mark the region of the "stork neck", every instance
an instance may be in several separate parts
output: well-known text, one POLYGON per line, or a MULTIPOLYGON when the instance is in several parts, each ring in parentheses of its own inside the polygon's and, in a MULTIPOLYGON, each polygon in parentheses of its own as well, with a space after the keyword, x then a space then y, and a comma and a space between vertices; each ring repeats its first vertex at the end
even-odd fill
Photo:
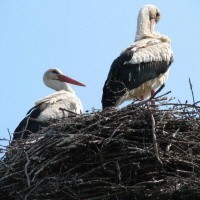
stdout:
POLYGON ((145 8, 141 10, 140 10, 137 20, 137 29, 135 41, 145 38, 149 36, 150 38, 152 35, 150 25, 149 13, 147 9, 149 8, 145 8))
POLYGON ((74 91, 67 83, 59 81, 60 80, 52 80, 46 79, 46 77, 43 78, 45 79, 43 79, 46 86, 56 91, 64 90, 72 93, 76 93, 74 91))
POLYGON ((63 89, 61 89, 69 92, 74 93, 75 93, 73 89, 66 83, 63 83, 66 85, 63 85, 63 89))
POLYGON ((75 93, 73 89, 66 83, 65 82, 55 81, 58 82, 51 87, 49 87, 57 91, 64 90, 68 92, 75 93))

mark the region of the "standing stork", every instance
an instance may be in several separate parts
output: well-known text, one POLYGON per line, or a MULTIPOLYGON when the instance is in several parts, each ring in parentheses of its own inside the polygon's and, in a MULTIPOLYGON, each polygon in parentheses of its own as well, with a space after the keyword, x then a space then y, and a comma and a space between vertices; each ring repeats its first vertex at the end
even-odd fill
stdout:
POLYGON ((82 104, 80 100, 76 95, 74 91, 67 83, 69 83, 80 86, 85 86, 85 85, 69 77, 64 75, 59 69, 53 68, 55 69, 50 69, 45 72, 43 78, 45 85, 57 91, 56 92, 47 96, 44 98, 36 102, 34 107, 30 109, 25 118, 21 121, 16 129, 15 128, 13 139, 14 140, 25 138, 32 133, 36 133, 40 129, 42 124, 46 121, 54 119, 60 119, 64 117, 73 116, 82 114, 83 110, 82 104))
POLYGON ((102 105, 103 108, 117 106, 123 103, 124 101, 134 99, 138 99, 142 100, 155 93, 155 90, 160 86, 164 84, 168 77, 169 71, 169 67, 173 61, 173 53, 170 44, 170 39, 166 36, 161 34, 154 31, 155 24, 159 21, 160 17, 160 11, 156 6, 152 5, 146 5, 141 8, 138 16, 137 23, 137 30, 136 35, 135 42, 123 51, 113 62, 109 71, 107 79, 103 88, 102 105))

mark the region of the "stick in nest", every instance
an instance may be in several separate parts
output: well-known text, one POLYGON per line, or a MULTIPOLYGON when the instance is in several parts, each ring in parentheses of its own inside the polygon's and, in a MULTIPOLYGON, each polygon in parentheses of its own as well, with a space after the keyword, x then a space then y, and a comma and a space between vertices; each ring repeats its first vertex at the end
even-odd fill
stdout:
POLYGON ((168 94, 172 92, 170 91, 164 94, 157 97, 155 97, 160 91, 161 93, 161 91, 165 86, 165 84, 164 84, 162 85, 161 85, 159 89, 149 98, 146 100, 140 102, 135 105, 139 106, 145 104, 153 99, 158 99, 162 97, 167 95, 168 94))
POLYGON ((74 112, 63 108, 59 108, 59 110, 63 111, 68 112, 75 115, 80 116, 80 114, 74 112))
POLYGON ((25 165, 25 174, 27 178, 27 183, 30 188, 31 183, 30 185, 30 178, 28 174, 28 165, 30 164, 30 160, 27 152, 25 152, 26 157, 27 161, 27 163, 25 165))
POLYGON ((155 154, 159 162, 162 164, 162 160, 161 162, 158 151, 158 147, 156 137, 156 133, 155 120, 152 113, 151 113, 152 127, 153 142, 155 154))
POLYGON ((190 78, 189 79, 190 89, 192 94, 193 102, 194 106, 195 104, 195 100, 194 95, 193 88, 190 78))

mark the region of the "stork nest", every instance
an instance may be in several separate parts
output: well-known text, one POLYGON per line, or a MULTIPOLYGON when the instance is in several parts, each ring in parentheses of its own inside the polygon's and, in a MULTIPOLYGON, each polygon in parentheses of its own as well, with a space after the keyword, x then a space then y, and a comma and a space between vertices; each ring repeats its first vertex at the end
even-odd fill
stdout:
POLYGON ((153 107, 142 103, 130 105, 120 110, 115 110, 95 111, 82 116, 64 119, 59 123, 52 122, 36 134, 32 134, 27 140, 16 141, 12 146, 7 147, 6 151, 6 156, 0 161, 0 195, 1 199, 19 199, 31 200, 38 199, 75 200, 130 199, 174 199, 178 200, 195 199, 200 199, 200 135, 199 120, 200 108, 195 104, 169 103, 172 101, 156 101, 157 106, 153 107))

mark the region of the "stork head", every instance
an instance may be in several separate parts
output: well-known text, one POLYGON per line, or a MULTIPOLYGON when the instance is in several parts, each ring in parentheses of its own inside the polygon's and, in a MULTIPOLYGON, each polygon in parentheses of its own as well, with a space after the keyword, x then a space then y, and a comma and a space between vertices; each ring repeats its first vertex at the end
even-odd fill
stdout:
POLYGON ((73 91, 69 85, 66 83, 68 83, 80 86, 85 86, 85 85, 65 75, 58 69, 57 68, 53 68, 48 70, 44 73, 43 80, 46 86, 47 86, 57 91, 63 90, 67 90, 68 91, 73 92, 73 91))
POLYGON ((150 26, 151 33, 155 32, 154 31, 155 24, 160 20, 160 12, 158 8, 153 5, 148 5, 149 14, 150 26))
POLYGON ((148 36, 148 35, 152 35, 154 32, 154 28, 156 24, 160 19, 160 12, 158 8, 156 6, 152 5, 144 5, 141 9, 138 16, 137 27, 136 40, 138 40, 148 36))

